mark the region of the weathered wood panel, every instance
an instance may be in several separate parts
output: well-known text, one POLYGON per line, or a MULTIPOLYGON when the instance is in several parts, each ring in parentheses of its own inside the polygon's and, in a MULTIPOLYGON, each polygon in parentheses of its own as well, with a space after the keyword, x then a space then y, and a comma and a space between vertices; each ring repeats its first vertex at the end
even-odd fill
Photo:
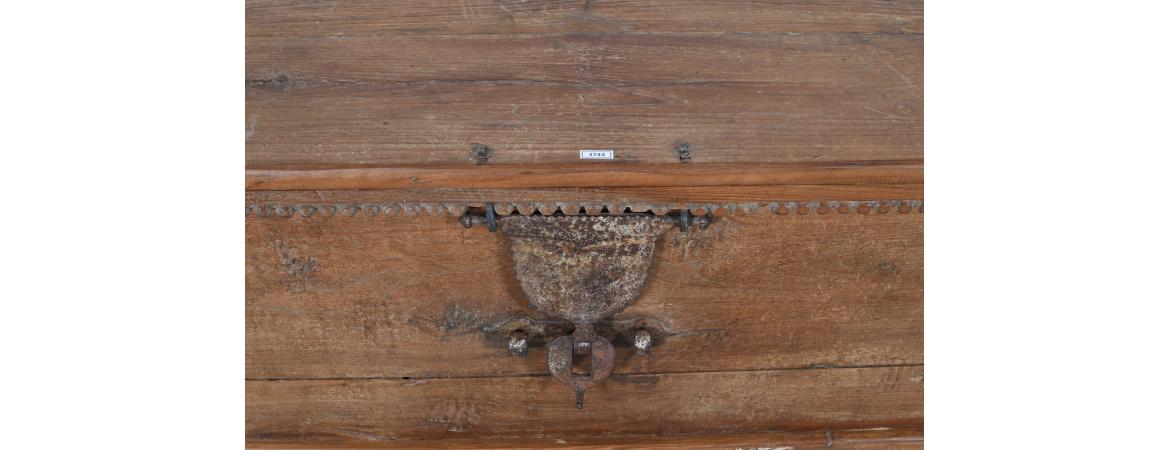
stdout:
POLYGON ((569 448, 613 449, 777 449, 919 449, 923 447, 923 431, 919 429, 865 429, 861 430, 835 430, 800 432, 783 432, 662 436, 658 435, 633 435, 617 436, 609 435, 575 436, 559 438, 498 438, 494 439, 456 438, 437 440, 398 439, 388 441, 350 440, 250 440, 247 448, 264 449, 327 449, 331 450, 352 449, 407 448, 478 449, 493 448, 526 449, 569 448))
POLYGON ((790 164, 786 165, 672 164, 655 165, 610 163, 526 166, 522 165, 488 166, 410 166, 315 168, 306 169, 264 168, 249 169, 246 174, 246 190, 386 189, 403 188, 526 188, 588 187, 753 186, 800 184, 846 185, 899 184, 922 184, 923 172, 920 162, 904 163, 870 163, 859 164, 790 164))
POLYGON ((919 0, 788 1, 686 0, 611 1, 607 0, 467 0, 456 2, 413 0, 388 2, 372 0, 322 1, 298 0, 247 0, 246 5, 247 36, 328 37, 370 35, 439 35, 591 32, 773 33, 921 33, 923 26, 923 3, 919 0))
POLYGON ((795 185, 670 187, 485 189, 469 188, 422 188, 347 190, 249 191, 245 195, 248 204, 283 204, 287 205, 310 204, 441 203, 471 204, 521 202, 540 203, 544 202, 651 203, 663 203, 682 205, 694 203, 725 203, 795 201, 815 201, 827 199, 860 201, 869 200, 920 200, 924 198, 923 184, 833 185, 795 185))
MULTIPOLYGON (((469 155, 473 142, 490 146, 492 164, 576 162, 581 149, 614 149, 616 159, 634 162, 679 163, 675 144, 690 143, 692 162, 738 162, 755 163, 922 159, 921 66, 896 69, 889 63, 867 59, 849 67, 771 67, 780 76, 808 70, 813 73, 791 85, 776 83, 730 83, 641 86, 592 86, 491 83, 299 86, 254 86, 247 89, 247 155, 249 164, 300 163, 470 164, 469 155)), ((826 57, 825 62, 849 58, 826 57)))
POLYGON ((659 374, 616 376, 589 391, 584 410, 576 410, 571 391, 547 377, 518 377, 462 379, 382 380, 247 381, 247 432, 250 439, 345 438, 372 441, 453 437, 530 437, 557 438, 595 434, 673 434, 711 432, 733 433, 778 430, 821 430, 839 428, 898 427, 922 427, 923 368, 905 367, 659 374))
POLYGON ((773 162, 918 159, 922 158, 922 42, 920 36, 591 36, 519 37, 366 38, 340 43, 257 39, 249 42, 248 75, 253 80, 247 96, 248 163, 466 163, 472 142, 492 146, 494 163, 551 163, 575 161, 580 148, 615 148, 618 159, 640 162, 677 162, 674 144, 691 143, 695 162, 773 162))
POLYGON ((841 90, 870 91, 879 86, 898 88, 916 95, 921 93, 923 40, 921 35, 763 35, 751 34, 718 35, 588 34, 548 35, 367 37, 312 39, 254 38, 247 42, 246 78, 258 84, 275 84, 279 87, 319 84, 371 84, 375 83, 509 81, 610 84, 689 84, 719 82, 775 83, 792 88, 801 88, 804 94, 841 90))
MULTIPOLYGON (((246 223, 247 377, 258 378, 427 377, 546 374, 544 347, 534 348, 526 360, 507 357, 501 341, 480 331, 515 315, 538 315, 526 302, 513 274, 505 237, 480 228, 464 229, 453 216, 336 214, 332 216, 247 218, 246 223)), ((922 213, 770 215, 761 213, 720 218, 706 230, 671 231, 660 241, 641 299, 617 317, 652 316, 683 334, 658 344, 648 357, 634 357, 625 346, 619 349, 615 373, 636 373, 910 364, 922 363, 922 213)))

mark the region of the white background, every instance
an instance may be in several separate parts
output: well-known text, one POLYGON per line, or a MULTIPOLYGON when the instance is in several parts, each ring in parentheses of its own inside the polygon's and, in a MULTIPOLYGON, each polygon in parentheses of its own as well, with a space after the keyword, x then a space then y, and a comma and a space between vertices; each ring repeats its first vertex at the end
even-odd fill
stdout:
MULTIPOLYGON (((0 147, 4 203, 0 209, 0 403, 0 447, 240 448, 244 432, 244 376, 243 219, 244 45, 243 2, 25 2, 5 3, 0 56, 0 147)), ((1094 448, 1157 447, 1167 419, 1170 276, 1166 217, 1170 111, 1166 9, 1157 2, 986 1, 970 2, 935 1, 926 5, 926 164, 927 168, 926 303, 926 429, 928 445, 938 448, 1094 448)))

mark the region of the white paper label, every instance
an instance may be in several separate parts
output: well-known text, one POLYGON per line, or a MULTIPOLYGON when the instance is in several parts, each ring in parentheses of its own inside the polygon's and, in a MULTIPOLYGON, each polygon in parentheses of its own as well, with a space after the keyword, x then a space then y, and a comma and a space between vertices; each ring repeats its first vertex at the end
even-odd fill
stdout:
POLYGON ((614 150, 580 150, 580 159, 614 159, 614 150))

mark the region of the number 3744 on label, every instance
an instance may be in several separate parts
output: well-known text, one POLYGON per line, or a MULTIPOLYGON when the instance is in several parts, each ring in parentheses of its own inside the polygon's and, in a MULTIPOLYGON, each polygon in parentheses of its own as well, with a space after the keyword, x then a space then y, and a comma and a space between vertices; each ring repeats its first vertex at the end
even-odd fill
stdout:
POLYGON ((614 150, 580 150, 580 159, 614 159, 614 150))

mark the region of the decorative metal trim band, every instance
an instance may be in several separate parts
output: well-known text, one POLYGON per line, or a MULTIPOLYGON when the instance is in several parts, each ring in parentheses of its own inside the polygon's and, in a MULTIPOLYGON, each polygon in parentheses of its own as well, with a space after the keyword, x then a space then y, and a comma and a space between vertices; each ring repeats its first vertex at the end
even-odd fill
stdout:
MULTIPOLYGON (((686 209, 696 216, 711 214, 715 216, 757 214, 797 215, 838 213, 877 214, 897 213, 903 214, 923 213, 923 200, 884 200, 877 201, 786 201, 755 203, 692 203, 684 204, 650 203, 519 202, 495 203, 494 210, 497 215, 504 216, 517 212, 524 215, 532 215, 538 212, 542 215, 562 214, 569 215, 593 215, 649 212, 658 215, 666 215, 669 211, 686 209)), ((328 217, 339 215, 343 217, 391 215, 411 215, 462 216, 471 208, 482 207, 484 203, 363 203, 355 204, 246 204, 245 217, 310 217, 317 215, 328 217)))

